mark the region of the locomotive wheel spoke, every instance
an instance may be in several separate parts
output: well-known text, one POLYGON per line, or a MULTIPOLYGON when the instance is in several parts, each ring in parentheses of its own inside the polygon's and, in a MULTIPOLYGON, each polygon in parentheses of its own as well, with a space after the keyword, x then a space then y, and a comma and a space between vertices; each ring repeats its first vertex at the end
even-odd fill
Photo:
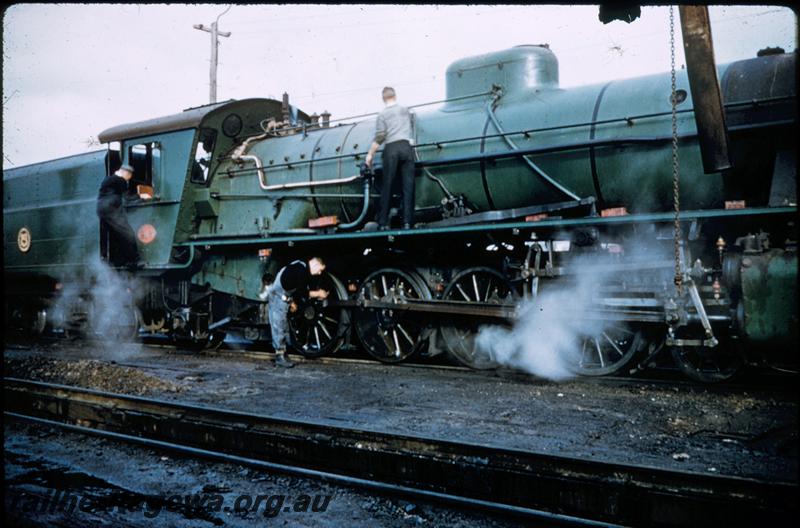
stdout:
POLYGON ((703 383, 718 383, 732 379, 741 372, 746 363, 744 354, 739 343, 731 339, 721 339, 719 344, 715 347, 672 347, 671 351, 673 359, 680 370, 690 378, 703 383))
POLYGON ((397 357, 400 357, 401 353, 401 348, 399 343, 398 334, 396 329, 395 328, 392 332, 393 335, 395 348, 397 357))
POLYGON ((615 341, 610 338, 606 332, 603 332, 602 334, 612 347, 619 355, 620 357, 624 356, 624 354, 617 344, 616 345, 615 341))
MULTIPOLYGON (((477 267, 463 270, 454 277, 443 293, 443 299, 448 300, 498 304, 513 304, 517 298, 516 292, 509 281, 496 270, 486 267, 477 267)), ((498 365, 488 353, 477 349, 475 342, 475 338, 482 322, 465 318, 453 318, 442 323, 440 327, 440 334, 443 344, 449 355, 463 365, 477 369, 495 369, 498 365)))
POLYGON ((456 284, 456 287, 466 301, 471 302, 472 300, 465 292, 461 286, 460 284, 456 284))
POLYGON ((408 333, 403 327, 402 325, 398 324, 397 327, 412 346, 414 345, 414 341, 408 333))
POLYGON ((318 321, 317 326, 321 329, 328 339, 332 339, 332 337, 330 333, 327 328, 322 321, 318 321))
POLYGON ((601 368, 605 368, 605 362, 604 362, 602 350, 600 346, 599 340, 595 337, 593 339, 597 353, 601 368))
POLYGON ((582 340, 580 352, 573 370, 579 375, 593 376, 610 375, 621 371, 631 362, 646 343, 641 330, 622 324, 615 324, 602 331, 597 335, 585 336, 582 340))
MULTIPOLYGON (((356 334, 367 352, 377 359, 389 363, 402 361, 417 351, 422 343, 424 326, 415 319, 419 315, 401 310, 369 308, 357 308, 354 312, 354 319, 356 334)), ((386 268, 374 272, 367 277, 356 296, 369 300, 368 283, 380 283, 385 292, 380 298, 387 302, 402 302, 406 299, 431 299, 430 293, 425 283, 406 271, 393 268, 386 268)))
MULTIPOLYGON (((290 327, 291 345, 294 350, 307 357, 313 358, 333 353, 344 343, 344 335, 349 324, 349 315, 346 309, 326 306, 319 300, 309 299, 306 305, 302 306, 294 313, 289 313, 288 321, 290 327)), ((343 300, 347 298, 347 293, 342 283, 334 276, 326 272, 318 277, 314 277, 314 286, 309 289, 321 288, 329 292, 329 300, 343 300)))
POLYGON ((321 347, 319 332, 317 326, 314 326, 315 342, 316 340, 317 348, 320 349, 321 347))
POLYGON ((586 359, 586 352, 587 354, 586 347, 586 340, 582 340, 582 347, 580 359, 580 365, 583 366, 587 364, 586 359))

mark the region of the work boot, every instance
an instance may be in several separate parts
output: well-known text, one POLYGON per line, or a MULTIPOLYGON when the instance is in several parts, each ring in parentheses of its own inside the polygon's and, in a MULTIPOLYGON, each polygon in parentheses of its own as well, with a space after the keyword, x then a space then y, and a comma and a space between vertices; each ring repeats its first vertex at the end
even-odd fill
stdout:
POLYGON ((284 349, 276 351, 275 364, 280 367, 287 368, 292 368, 295 364, 286 357, 284 349))
POLYGON ((365 224, 363 228, 363 231, 369 232, 373 231, 377 231, 379 229, 379 225, 378 223, 374 221, 370 221, 365 224))
POLYGON ((405 230, 409 230, 412 229, 412 225, 409 223, 404 223, 403 225, 403 229, 405 230))

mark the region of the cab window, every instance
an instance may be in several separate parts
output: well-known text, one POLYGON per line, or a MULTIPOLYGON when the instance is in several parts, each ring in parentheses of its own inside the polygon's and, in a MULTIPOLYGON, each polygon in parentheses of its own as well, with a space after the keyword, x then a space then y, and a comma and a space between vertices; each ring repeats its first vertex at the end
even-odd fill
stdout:
POLYGON ((195 156, 193 161, 192 170, 191 181, 197 183, 205 183, 208 181, 210 166, 216 144, 217 130, 209 128, 202 128, 199 132, 196 147, 195 156))
POLYGON ((156 142, 135 144, 128 147, 128 162, 134 167, 134 174, 129 187, 129 193, 132 195, 138 195, 137 186, 141 185, 155 189, 159 182, 161 158, 162 154, 160 144, 156 142))

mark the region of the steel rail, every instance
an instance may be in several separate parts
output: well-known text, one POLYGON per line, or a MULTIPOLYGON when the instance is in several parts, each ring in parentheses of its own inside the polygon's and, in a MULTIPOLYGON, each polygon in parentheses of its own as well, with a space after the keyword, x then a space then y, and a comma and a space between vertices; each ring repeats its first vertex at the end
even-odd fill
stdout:
POLYGON ((589 460, 504 448, 328 425, 105 392, 4 377, 5 417, 36 421, 80 431, 173 449, 192 455, 221 456, 244 463, 254 462, 268 469, 333 479, 351 485, 376 486, 383 491, 411 493, 422 497, 448 499, 476 507, 486 507, 560 523, 596 522, 635 525, 692 526, 709 523, 733 526, 783 523, 796 516, 796 482, 777 482, 589 460))
POLYGON ((388 484, 378 481, 352 477, 294 466, 270 462, 172 443, 63 423, 5 411, 4 417, 46 427, 56 427, 73 433, 96 436, 109 440, 131 443, 152 449, 160 449, 184 455, 227 463, 244 465, 267 471, 320 480, 338 485, 352 486, 392 496, 396 495, 424 499, 459 507, 474 509, 533 520, 542 526, 569 526, 606 527, 613 528, 621 525, 590 520, 551 512, 511 506, 495 502, 474 499, 402 486, 388 484))

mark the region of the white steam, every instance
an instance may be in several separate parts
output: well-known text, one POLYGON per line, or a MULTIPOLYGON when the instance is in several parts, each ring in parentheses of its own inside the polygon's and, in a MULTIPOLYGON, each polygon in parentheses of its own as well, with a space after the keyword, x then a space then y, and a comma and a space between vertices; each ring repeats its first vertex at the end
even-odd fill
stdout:
MULTIPOLYGON (((540 377, 557 381, 568 379, 577 375, 576 368, 582 360, 584 346, 591 347, 604 342, 614 322, 600 319, 596 316, 597 302, 605 286, 635 279, 636 270, 611 272, 607 265, 622 264, 664 262, 669 266, 669 255, 661 248, 653 247, 652 240, 650 244, 628 242, 625 254, 618 245, 613 253, 606 250, 578 257, 566 258, 570 253, 564 253, 563 267, 572 274, 555 279, 542 279, 539 293, 534 299, 521 301, 512 327, 482 326, 475 340, 478 353, 486 354, 500 365, 522 370, 540 377)), ((648 274, 649 280, 669 280, 656 276, 662 272, 654 270, 648 274)))
POLYGON ((50 310, 54 326, 77 331, 95 341, 95 350, 105 359, 121 360, 141 351, 141 345, 135 340, 140 319, 136 305, 143 287, 133 274, 113 270, 97 256, 92 256, 85 260, 85 266, 77 272, 62 278, 63 287, 56 301, 50 310))
MULTIPOLYGON (((555 284, 547 286, 532 300, 522 301, 518 308, 518 316, 511 328, 496 326, 483 326, 475 340, 478 350, 489 355, 497 363, 522 370, 543 378, 559 381, 576 376, 574 367, 580 359, 582 343, 584 339, 600 335, 606 327, 606 322, 588 317, 593 295, 604 281, 603 274, 584 271, 576 276, 569 284, 555 284)), ((591 268, 582 267, 585 271, 591 268)))

